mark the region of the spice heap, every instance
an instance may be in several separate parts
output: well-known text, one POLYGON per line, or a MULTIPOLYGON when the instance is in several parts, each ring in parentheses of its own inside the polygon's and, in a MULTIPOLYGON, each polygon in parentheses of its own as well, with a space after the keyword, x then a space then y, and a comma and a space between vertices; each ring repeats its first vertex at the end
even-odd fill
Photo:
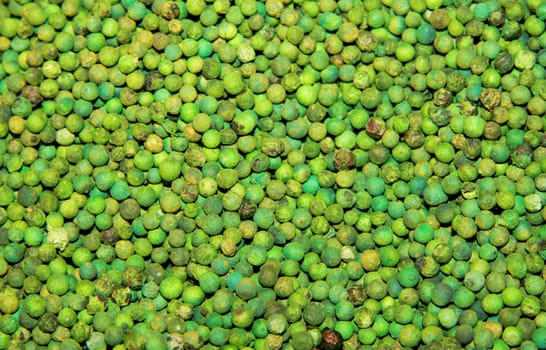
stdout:
POLYGON ((285 349, 304 350, 393 348, 546 349, 546 135, 546 3, 542 0, 316 0, 184 0, 5 0, 0 5, 0 349, 285 349))

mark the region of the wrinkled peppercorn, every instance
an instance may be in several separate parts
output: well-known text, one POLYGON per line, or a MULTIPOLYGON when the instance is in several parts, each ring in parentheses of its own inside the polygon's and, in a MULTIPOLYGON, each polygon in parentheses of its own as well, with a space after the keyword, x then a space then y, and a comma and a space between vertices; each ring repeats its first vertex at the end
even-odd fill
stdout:
POLYGON ((320 350, 340 350, 343 348, 343 344, 341 336, 337 331, 330 329, 327 328, 322 331, 322 338, 319 347, 320 350))

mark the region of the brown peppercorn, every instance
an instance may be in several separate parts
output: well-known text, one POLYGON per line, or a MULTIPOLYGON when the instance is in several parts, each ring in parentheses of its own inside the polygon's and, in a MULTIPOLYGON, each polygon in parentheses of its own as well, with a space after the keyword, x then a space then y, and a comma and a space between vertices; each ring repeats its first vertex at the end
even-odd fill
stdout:
POLYGON ((256 204, 251 201, 251 200, 247 199, 243 199, 243 200, 239 209, 239 214, 242 220, 251 219, 255 213, 257 209, 256 204))
POLYGON ((366 131, 369 136, 375 139, 380 139, 381 137, 384 133, 386 129, 386 126, 384 121, 380 119, 376 118, 370 118, 367 123, 366 126, 366 131))
POLYGON ((511 71, 514 66, 514 59, 512 55, 507 52, 501 52, 496 58, 494 62, 495 68, 500 74, 504 74, 509 72, 510 71, 511 71))
POLYGON ((420 130, 415 130, 409 129, 404 135, 404 140, 408 145, 411 148, 417 148, 423 145, 425 136, 424 137, 424 133, 420 130))
POLYGON ((453 99, 453 94, 448 90, 444 88, 441 88, 435 92, 434 95, 434 104, 437 106, 442 107, 446 107, 450 105, 452 103, 453 99))
POLYGON ((365 289, 361 286, 355 285, 348 289, 349 299, 350 302, 355 306, 361 306, 367 298, 367 295, 365 289))
POLYGON ((355 158, 354 154, 350 151, 342 149, 342 150, 337 151, 334 156, 333 163, 334 167, 338 170, 344 170, 354 166, 355 158))
POLYGON ((430 23, 434 28, 438 30, 442 30, 446 29, 449 24, 451 20, 449 13, 446 9, 437 9, 432 12, 429 19, 430 23))
POLYGON ((489 140, 495 140, 499 139, 502 133, 501 126, 497 123, 493 121, 488 121, 485 126, 484 131, 484 137, 489 140))
POLYGON ((111 228, 101 233, 101 240, 103 244, 111 246, 115 244, 119 239, 116 228, 111 228))
POLYGON ((130 288, 126 287, 121 287, 121 286, 117 288, 112 292, 112 298, 115 302, 117 304, 120 306, 125 306, 129 304, 131 297, 131 292, 130 288))
POLYGON ((159 89, 163 87, 163 82, 164 84, 163 78, 164 78, 162 74, 157 71, 151 71, 146 75, 145 80, 144 87, 146 91, 154 91, 159 89))
POLYGON ((321 350, 341 350, 343 347, 343 342, 341 336, 337 331, 327 328, 322 331, 322 337, 321 342, 318 348, 321 350))
POLYGON ((495 109, 495 107, 499 106, 501 102, 501 93, 496 89, 491 88, 487 88, 482 91, 480 98, 481 103, 483 104, 484 108, 491 111, 495 109))
POLYGON ((161 16, 166 19, 169 20, 175 19, 179 17, 180 13, 180 9, 177 3, 169 1, 164 3, 163 2, 161 9, 161 16))
POLYGON ((180 193, 181 198, 184 203, 196 202, 195 201, 199 194, 199 192, 198 185, 194 183, 187 183, 182 186, 180 193))

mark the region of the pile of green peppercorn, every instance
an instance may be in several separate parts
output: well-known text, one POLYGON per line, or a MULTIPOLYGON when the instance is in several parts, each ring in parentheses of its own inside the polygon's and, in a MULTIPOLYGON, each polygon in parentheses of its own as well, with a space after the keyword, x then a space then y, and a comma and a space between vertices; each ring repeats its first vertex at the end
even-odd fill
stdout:
POLYGON ((121 350, 203 349, 208 350, 499 349, 546 349, 546 1, 540 0, 5 0, 0 2, 0 349, 121 350))

